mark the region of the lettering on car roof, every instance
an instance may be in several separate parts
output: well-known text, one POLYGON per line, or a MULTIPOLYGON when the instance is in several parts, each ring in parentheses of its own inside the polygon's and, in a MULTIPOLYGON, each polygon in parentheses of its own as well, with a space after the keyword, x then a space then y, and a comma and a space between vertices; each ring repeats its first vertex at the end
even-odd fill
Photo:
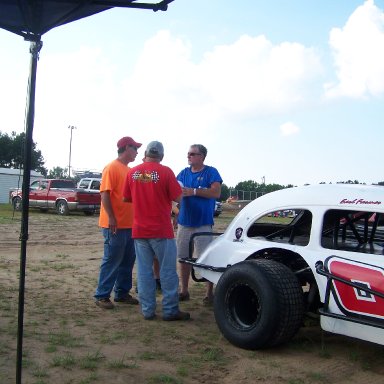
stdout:
POLYGON ((370 201, 363 199, 347 199, 345 198, 340 201, 340 204, 344 204, 363 205, 381 205, 381 201, 370 201))

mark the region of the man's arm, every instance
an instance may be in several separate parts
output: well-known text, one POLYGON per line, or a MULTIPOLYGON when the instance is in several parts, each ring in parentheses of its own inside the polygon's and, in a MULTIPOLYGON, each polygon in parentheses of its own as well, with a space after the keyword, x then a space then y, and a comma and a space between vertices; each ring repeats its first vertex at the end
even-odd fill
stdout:
POLYGON ((130 188, 129 183, 129 175, 127 175, 127 176, 124 183, 123 190, 123 202, 132 202, 132 197, 130 188))
POLYGON ((101 195, 101 201, 106 212, 108 216, 109 222, 109 227, 113 234, 115 234, 116 233, 117 225, 116 219, 113 210, 110 197, 110 191, 108 190, 100 193, 101 195))
POLYGON ((183 196, 181 193, 179 196, 172 200, 175 202, 178 203, 182 202, 181 201, 183 196))
POLYGON ((213 198, 215 199, 220 198, 221 192, 221 183, 217 182, 213 182, 210 187, 211 188, 182 188, 183 192, 182 196, 185 197, 193 196, 197 196, 205 198, 213 198))
POLYGON ((172 210, 171 210, 173 214, 172 217, 173 228, 176 229, 177 229, 178 221, 179 209, 179 205, 181 201, 182 197, 182 195, 179 195, 177 198, 172 201, 172 210))

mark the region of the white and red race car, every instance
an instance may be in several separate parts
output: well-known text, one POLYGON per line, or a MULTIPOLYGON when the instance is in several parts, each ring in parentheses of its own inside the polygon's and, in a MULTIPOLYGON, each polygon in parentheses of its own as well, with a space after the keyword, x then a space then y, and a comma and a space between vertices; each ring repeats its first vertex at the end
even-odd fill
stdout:
POLYGON ((271 347, 288 341, 295 335, 303 323, 303 317, 308 311, 320 314, 321 326, 324 330, 365 340, 384 345, 384 226, 384 187, 374 186, 337 184, 333 185, 319 185, 291 188, 267 194, 255 200, 242 209, 229 225, 224 234, 219 234, 197 261, 191 256, 185 262, 193 265, 193 278, 197 281, 208 280, 216 284, 214 303, 215 319, 223 335, 233 344, 246 349, 255 349, 271 347))

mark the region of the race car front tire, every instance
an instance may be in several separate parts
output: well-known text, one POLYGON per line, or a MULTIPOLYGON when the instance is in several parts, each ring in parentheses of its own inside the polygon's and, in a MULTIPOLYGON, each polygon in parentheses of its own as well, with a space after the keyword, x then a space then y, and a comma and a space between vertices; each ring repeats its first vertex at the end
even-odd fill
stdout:
POLYGON ((304 312, 303 291, 296 277, 288 267, 273 260, 257 259, 242 262, 234 265, 224 272, 219 280, 215 291, 214 304, 214 312, 217 325, 226 339, 236 346, 247 349, 259 349, 271 347, 287 342, 295 335, 302 324, 304 312))

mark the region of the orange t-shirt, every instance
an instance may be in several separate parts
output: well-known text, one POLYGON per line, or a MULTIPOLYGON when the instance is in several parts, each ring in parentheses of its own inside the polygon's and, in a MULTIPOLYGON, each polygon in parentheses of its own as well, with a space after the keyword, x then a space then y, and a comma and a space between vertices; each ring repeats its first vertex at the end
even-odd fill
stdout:
MULTIPOLYGON (((100 187, 100 192, 109 191, 110 193, 111 204, 116 220, 118 229, 132 228, 133 220, 133 212, 132 203, 123 202, 123 189, 126 177, 127 174, 130 168, 117 160, 114 160, 105 167, 102 174, 102 179, 100 187)), ((103 206, 103 204, 101 204, 99 220, 99 226, 103 228, 109 228, 109 222, 108 215, 103 206)))

